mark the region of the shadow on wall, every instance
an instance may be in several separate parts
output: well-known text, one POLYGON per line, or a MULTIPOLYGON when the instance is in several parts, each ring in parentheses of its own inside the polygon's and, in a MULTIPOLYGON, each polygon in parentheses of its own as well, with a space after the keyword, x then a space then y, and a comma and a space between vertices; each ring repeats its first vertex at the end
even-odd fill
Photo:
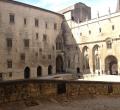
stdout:
POLYGON ((65 63, 66 72, 71 73, 77 73, 78 71, 78 67, 79 69, 79 73, 83 72, 82 71, 82 67, 80 62, 81 58, 81 53, 80 48, 76 41, 74 36, 66 20, 64 18, 64 20, 61 26, 62 30, 62 35, 63 39, 64 43, 63 41, 65 47, 64 48, 64 53, 65 51, 64 55, 65 59, 64 63, 65 63))

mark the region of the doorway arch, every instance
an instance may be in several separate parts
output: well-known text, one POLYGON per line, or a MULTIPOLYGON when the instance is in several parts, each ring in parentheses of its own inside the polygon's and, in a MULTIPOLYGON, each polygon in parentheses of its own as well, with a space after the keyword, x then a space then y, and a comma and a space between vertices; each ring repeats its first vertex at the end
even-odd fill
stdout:
POLYGON ((50 64, 48 67, 48 75, 52 75, 52 66, 50 64))
POLYGON ((59 73, 63 72, 63 61, 62 56, 58 55, 56 59, 56 72, 59 73))
POLYGON ((112 55, 108 56, 105 58, 105 70, 107 74, 113 75, 117 75, 118 73, 118 61, 116 57, 112 55))
POLYGON ((42 75, 42 68, 43 67, 39 66, 37 68, 37 77, 41 77, 42 75))
POLYGON ((29 79, 30 77, 30 68, 28 67, 27 66, 24 70, 24 79, 29 79))
POLYGON ((77 67, 77 73, 80 73, 80 69, 81 68, 77 67))

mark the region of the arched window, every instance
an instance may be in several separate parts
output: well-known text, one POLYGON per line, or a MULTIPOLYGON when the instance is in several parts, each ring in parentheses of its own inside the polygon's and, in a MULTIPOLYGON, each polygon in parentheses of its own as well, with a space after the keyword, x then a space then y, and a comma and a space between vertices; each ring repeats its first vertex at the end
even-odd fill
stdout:
POLYGON ((37 77, 43 76, 42 75, 42 67, 40 66, 38 66, 37 71, 37 77))
POLYGON ((99 57, 100 53, 99 49, 100 49, 99 45, 95 45, 93 48, 93 72, 97 72, 95 71, 100 69, 100 55, 99 57))
POLYGON ((29 79, 30 77, 30 68, 28 67, 27 66, 24 70, 24 79, 29 79))
POLYGON ((111 49, 112 47, 112 39, 111 38, 107 38, 106 41, 106 45, 107 49, 111 49))
POLYGON ((85 46, 83 49, 83 70, 89 69, 89 60, 88 51, 88 47, 85 46))

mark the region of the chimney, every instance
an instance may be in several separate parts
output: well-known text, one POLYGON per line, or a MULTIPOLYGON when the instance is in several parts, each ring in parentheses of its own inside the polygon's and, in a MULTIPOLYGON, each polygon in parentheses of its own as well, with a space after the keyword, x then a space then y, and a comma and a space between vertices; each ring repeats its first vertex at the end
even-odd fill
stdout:
POLYGON ((117 0, 117 7, 116 12, 119 12, 120 10, 120 0, 117 0))

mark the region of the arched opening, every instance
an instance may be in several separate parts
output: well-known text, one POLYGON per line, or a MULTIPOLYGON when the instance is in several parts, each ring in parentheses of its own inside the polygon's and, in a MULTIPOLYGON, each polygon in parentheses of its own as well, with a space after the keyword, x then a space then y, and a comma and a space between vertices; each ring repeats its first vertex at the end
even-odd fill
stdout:
POLYGON ((81 68, 77 67, 77 73, 80 73, 80 69, 81 68))
POLYGON ((114 75, 118 75, 118 61, 116 57, 111 55, 109 56, 107 56, 105 60, 105 71, 107 74, 114 75))
POLYGON ((63 60, 61 56, 59 56, 61 55, 57 56, 56 61, 56 72, 58 73, 62 73, 63 71, 63 60))
POLYGON ((29 79, 30 77, 30 68, 28 67, 27 66, 24 70, 24 79, 29 79))
POLYGON ((99 48, 101 48, 97 45, 96 44, 93 48, 92 53, 93 51, 92 55, 93 59, 93 71, 94 73, 99 72, 100 68, 100 54, 99 56, 100 53, 99 48))
POLYGON ((48 75, 52 75, 52 66, 50 64, 48 67, 48 75))
POLYGON ((40 66, 38 66, 37 71, 37 77, 41 77, 42 75, 42 67, 40 66))
POLYGON ((90 73, 90 69, 89 60, 89 56, 88 47, 86 46, 84 47, 83 48, 82 52, 83 60, 82 58, 83 64, 83 69, 84 73, 90 73))

